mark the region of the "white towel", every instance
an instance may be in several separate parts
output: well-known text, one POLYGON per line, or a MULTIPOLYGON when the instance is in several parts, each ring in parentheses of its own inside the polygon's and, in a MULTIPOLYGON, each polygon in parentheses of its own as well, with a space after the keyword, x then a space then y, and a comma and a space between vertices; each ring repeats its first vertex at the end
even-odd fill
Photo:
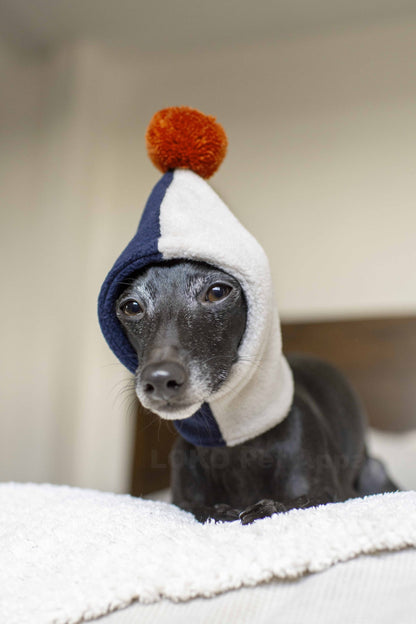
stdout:
POLYGON ((294 510, 244 526, 237 522, 199 525, 191 515, 167 503, 138 499, 127 496, 61 486, 7 483, 0 485, 0 622, 10 624, 66 624, 94 618, 126 605, 136 599, 142 602, 154 602, 166 597, 177 602, 199 596, 212 596, 230 589, 257 584, 275 578, 294 578, 309 572, 321 571, 336 563, 365 554, 416 546, 416 492, 401 492, 374 496, 302 510, 294 510))

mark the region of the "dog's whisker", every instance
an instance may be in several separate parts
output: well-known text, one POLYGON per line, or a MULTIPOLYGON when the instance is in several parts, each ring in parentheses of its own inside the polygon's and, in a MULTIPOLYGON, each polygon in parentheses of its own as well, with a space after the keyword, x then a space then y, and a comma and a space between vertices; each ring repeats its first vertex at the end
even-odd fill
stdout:
POLYGON ((115 382, 113 386, 113 392, 116 392, 118 396, 119 395, 129 394, 130 395, 135 395, 135 385, 129 380, 120 380, 116 382, 115 382))
POLYGON ((113 386, 115 387, 121 385, 128 387, 134 388, 135 382, 134 377, 125 377, 123 378, 118 380, 114 382, 113 386))
POLYGON ((129 409, 136 408, 137 408, 137 398, 134 393, 125 391, 120 391, 116 397, 116 401, 119 401, 123 406, 128 405, 129 409))
MULTIPOLYGON (((206 415, 202 412, 202 417, 203 425, 204 425, 207 436, 209 438, 210 433, 210 429, 208 419, 206 415)), ((201 434, 200 439, 200 443, 203 444, 203 439, 201 434)))
POLYGON ((157 435, 157 439, 159 443, 160 441, 160 435, 162 424, 162 422, 160 418, 158 416, 158 422, 157 435))
POLYGON ((153 426, 156 421, 159 421, 159 427, 160 425, 160 418, 156 415, 151 412, 149 413, 151 413, 153 417, 149 422, 138 428, 138 433, 142 433, 148 429, 149 427, 153 426))
POLYGON ((112 362, 105 364, 101 365, 101 366, 102 369, 106 369, 110 367, 117 367, 124 371, 125 373, 125 368, 123 364, 120 362, 112 362))
POLYGON ((174 426, 172 421, 168 420, 164 422, 166 422, 166 428, 168 429, 170 433, 176 433, 176 430, 174 426))

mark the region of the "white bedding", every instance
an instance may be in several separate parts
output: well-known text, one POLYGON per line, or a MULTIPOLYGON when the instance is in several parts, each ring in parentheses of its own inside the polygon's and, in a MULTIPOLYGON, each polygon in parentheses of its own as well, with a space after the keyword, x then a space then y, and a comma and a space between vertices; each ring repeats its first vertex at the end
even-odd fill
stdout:
POLYGON ((112 613, 98 621, 103 624, 276 624, 387 624, 414 624, 416 611, 416 553, 412 548, 396 552, 364 556, 336 565, 321 573, 306 575, 294 581, 276 580, 253 587, 244 587, 215 596, 209 599, 200 598, 176 604, 166 600, 151 604, 134 603, 125 609, 112 613))
MULTIPOLYGON (((211 596, 233 589, 275 579, 292 579, 308 573, 326 570, 338 562, 348 561, 364 554, 398 550, 416 546, 416 492, 404 492, 381 495, 303 510, 295 510, 245 526, 239 523, 199 525, 190 515, 166 503, 136 499, 124 496, 60 486, 25 484, 0 484, 0 621, 9 624, 36 624, 76 622, 101 615, 126 605, 135 600, 166 605, 166 599, 181 601, 200 596, 211 596)), ((410 562, 404 576, 415 582, 415 552, 412 548, 410 562)), ((240 620, 223 618, 227 622, 240 620)))

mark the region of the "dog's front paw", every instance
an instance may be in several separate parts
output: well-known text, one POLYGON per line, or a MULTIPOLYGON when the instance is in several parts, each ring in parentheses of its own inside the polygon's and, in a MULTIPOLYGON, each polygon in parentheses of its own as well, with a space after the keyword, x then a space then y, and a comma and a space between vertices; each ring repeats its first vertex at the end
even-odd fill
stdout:
POLYGON ((213 512, 211 517, 216 521, 223 521, 227 522, 231 521, 238 520, 240 515, 240 511, 234 508, 227 504, 216 504, 213 508, 213 512))
POLYGON ((212 506, 208 506, 198 503, 186 501, 182 501, 177 505, 184 510, 192 513, 199 522, 203 523, 209 520, 228 522, 238 520, 241 509, 236 509, 227 504, 217 504, 212 506))
POLYGON ((252 505, 241 512, 239 516, 243 525, 249 524, 253 522, 258 519, 268 517, 276 513, 280 513, 286 511, 287 509, 284 504, 278 502, 270 499, 263 499, 252 505))

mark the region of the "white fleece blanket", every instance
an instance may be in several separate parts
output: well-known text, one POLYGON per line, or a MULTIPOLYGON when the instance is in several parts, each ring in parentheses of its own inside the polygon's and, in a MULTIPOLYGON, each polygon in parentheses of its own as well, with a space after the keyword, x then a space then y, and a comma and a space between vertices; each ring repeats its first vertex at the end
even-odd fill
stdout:
POLYGON ((365 554, 416 546, 416 492, 402 492, 375 496, 303 510, 295 510, 245 526, 239 523, 199 525, 191 515, 169 504, 112 494, 61 486, 6 483, 0 486, 0 622, 19 624, 74 623, 99 616, 126 605, 137 598, 142 602, 155 602, 165 597, 179 602, 198 596, 212 596, 230 589, 253 585, 275 578, 294 578, 309 572, 321 571, 337 563, 365 554))

